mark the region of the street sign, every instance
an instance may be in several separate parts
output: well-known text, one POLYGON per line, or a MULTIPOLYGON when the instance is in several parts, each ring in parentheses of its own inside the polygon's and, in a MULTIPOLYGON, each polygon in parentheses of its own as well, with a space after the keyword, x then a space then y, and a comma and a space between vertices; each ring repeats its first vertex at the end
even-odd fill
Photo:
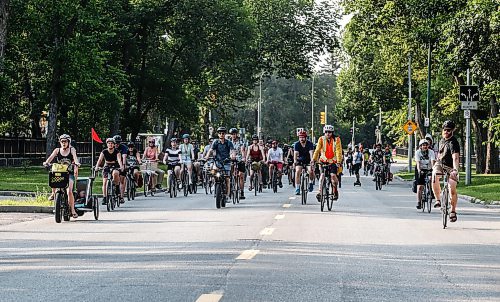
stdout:
POLYGON ((479 98, 480 100, 479 90, 478 86, 463 85, 461 86, 460 87, 459 94, 459 98, 461 102, 461 109, 464 110, 477 110, 478 106, 479 98))
POLYGON ((326 123, 325 112, 320 112, 320 124, 325 125, 326 123))
POLYGON ((464 110, 464 118, 466 119, 470 119, 471 113, 471 111, 469 110, 464 110))
POLYGON ((403 129, 410 135, 412 135, 418 128, 418 127, 413 121, 409 120, 408 122, 404 124, 403 129))
POLYGON ((301 131, 304 131, 304 128, 296 128, 296 135, 298 136, 301 131))
POLYGON ((429 127, 430 125, 430 119, 426 117, 424 121, 424 127, 429 127))

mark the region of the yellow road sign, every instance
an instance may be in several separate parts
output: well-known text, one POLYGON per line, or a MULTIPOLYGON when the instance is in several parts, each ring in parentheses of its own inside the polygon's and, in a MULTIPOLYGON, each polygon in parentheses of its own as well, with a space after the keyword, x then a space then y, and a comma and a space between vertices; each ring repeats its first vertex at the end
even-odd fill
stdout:
POLYGON ((413 121, 409 120, 408 122, 404 124, 403 129, 410 135, 412 135, 418 128, 418 127, 413 121))

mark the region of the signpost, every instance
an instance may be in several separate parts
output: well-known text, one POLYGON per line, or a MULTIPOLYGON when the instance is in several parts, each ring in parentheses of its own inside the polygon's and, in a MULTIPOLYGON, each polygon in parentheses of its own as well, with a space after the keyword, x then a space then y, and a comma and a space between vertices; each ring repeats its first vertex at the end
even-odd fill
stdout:
POLYGON ((470 143, 471 125, 470 118, 471 114, 470 110, 477 110, 480 97, 479 90, 478 86, 474 86, 470 85, 470 72, 468 68, 467 73, 467 85, 460 86, 459 95, 459 99, 461 102, 461 107, 464 112, 464 117, 466 120, 466 136, 465 149, 466 155, 465 157, 466 161, 465 165, 466 170, 465 185, 471 185, 471 148, 470 143))
POLYGON ((418 127, 413 121, 409 120, 408 122, 403 125, 403 128, 408 135, 412 135, 418 128, 418 127))
POLYGON ((479 96, 479 90, 478 86, 463 85, 461 86, 460 87, 459 98, 461 102, 461 109, 464 110, 477 110, 478 106, 479 96))

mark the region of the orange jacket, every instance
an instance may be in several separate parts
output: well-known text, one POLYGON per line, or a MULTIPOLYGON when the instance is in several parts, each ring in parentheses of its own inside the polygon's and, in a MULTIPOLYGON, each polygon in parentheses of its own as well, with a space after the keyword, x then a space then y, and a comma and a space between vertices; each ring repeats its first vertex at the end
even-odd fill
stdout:
POLYGON ((342 157, 342 147, 340 137, 333 138, 330 143, 326 142, 326 138, 323 136, 319 138, 315 151, 313 155, 313 161, 317 161, 319 157, 321 162, 334 163, 341 163, 343 158, 342 157))

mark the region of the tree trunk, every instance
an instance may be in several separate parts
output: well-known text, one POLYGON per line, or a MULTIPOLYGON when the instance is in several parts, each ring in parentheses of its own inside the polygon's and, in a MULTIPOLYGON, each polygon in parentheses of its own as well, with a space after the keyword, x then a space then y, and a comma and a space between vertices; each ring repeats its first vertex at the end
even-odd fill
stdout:
MULTIPOLYGON (((51 98, 49 106, 48 125, 46 139, 46 151, 47 157, 55 149, 57 142, 57 128, 58 106, 59 101, 60 97, 60 92, 62 87, 61 79, 62 71, 60 59, 59 55, 56 54, 56 56, 53 68, 51 90, 51 98)), ((56 50, 57 51, 59 42, 57 37, 55 40, 56 50)))
POLYGON ((11 0, 0 0, 0 71, 4 70, 3 69, 3 62, 5 49, 7 34, 7 26, 9 7, 9 1, 11 0))
POLYGON ((482 125, 481 125, 479 120, 485 120, 482 118, 478 117, 476 112, 472 111, 471 114, 471 119, 474 131, 475 139, 476 139, 475 143, 476 167, 476 174, 483 174, 485 170, 486 166, 486 149, 482 142, 487 141, 488 135, 488 129, 482 125))
MULTIPOLYGON (((500 173, 499 153, 498 149, 492 141, 493 135, 492 131, 488 131, 488 142, 486 148, 486 166, 485 173, 487 174, 500 173)), ((497 118, 499 109, 497 101, 494 95, 490 99, 490 108, 491 110, 490 114, 489 129, 491 129, 492 123, 492 118, 497 118)))

